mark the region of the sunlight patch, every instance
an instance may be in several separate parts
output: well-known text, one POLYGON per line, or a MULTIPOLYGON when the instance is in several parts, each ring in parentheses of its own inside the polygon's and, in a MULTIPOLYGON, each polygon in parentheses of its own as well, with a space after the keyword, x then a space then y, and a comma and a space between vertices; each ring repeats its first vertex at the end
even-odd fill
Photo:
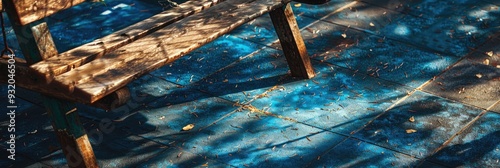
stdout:
POLYGON ((394 33, 398 35, 402 35, 405 36, 410 34, 410 31, 408 27, 404 25, 399 25, 394 29, 394 33))
POLYGON ((476 10, 478 11, 473 11, 469 12, 469 16, 472 17, 479 19, 488 19, 489 17, 488 11, 482 10, 476 10))
POLYGON ((108 10, 107 10, 103 12, 99 15, 108 15, 112 13, 112 11, 108 10))
POLYGON ((477 33, 478 29, 474 26, 470 25, 460 25, 459 27, 458 25, 458 30, 459 30, 468 34, 469 36, 472 33, 477 33))

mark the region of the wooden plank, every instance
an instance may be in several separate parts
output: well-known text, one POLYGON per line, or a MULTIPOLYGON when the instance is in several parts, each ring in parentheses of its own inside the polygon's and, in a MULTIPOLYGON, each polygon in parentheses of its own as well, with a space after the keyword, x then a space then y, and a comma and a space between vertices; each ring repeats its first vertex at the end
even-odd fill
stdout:
POLYGON ((58 52, 54 43, 51 35, 47 25, 44 21, 41 23, 36 25, 31 28, 35 42, 36 41, 37 46, 43 61, 44 60, 54 56, 58 55, 58 52))
POLYGON ((175 22, 181 19, 208 8, 213 5, 222 1, 223 0, 200 0, 198 1, 190 1, 180 4, 179 6, 172 9, 153 16, 149 18, 102 38, 60 54, 59 56, 47 59, 31 66, 35 71, 35 75, 39 76, 39 80, 49 84, 54 77, 63 73, 64 73, 102 56, 109 52, 113 51, 118 48, 130 43, 155 31, 175 22))
POLYGON ((42 19, 55 13, 61 10, 67 9, 71 7, 81 3, 86 0, 4 0, 4 2, 14 4, 15 13, 16 13, 18 20, 16 21, 22 25, 26 25, 38 20, 42 19))
POLYGON ((48 55, 53 54, 53 50, 54 46, 51 38, 46 38, 50 36, 45 22, 40 21, 31 23, 26 25, 21 25, 15 22, 18 17, 14 10, 12 2, 8 1, 4 1, 5 8, 10 21, 15 21, 11 25, 16 35, 18 43, 21 47, 21 50, 28 64, 33 64, 40 61, 44 58, 51 57, 48 55), (39 48, 45 48, 48 50, 39 50, 39 48), (38 42, 45 43, 39 45, 38 42), (44 47, 45 44, 50 46, 44 47))
POLYGON ((294 15, 290 3, 281 8, 276 9, 270 12, 271 18, 275 29, 278 36, 289 66, 292 76, 301 77, 307 79, 309 79, 315 76, 309 57, 294 15))
POLYGON ((74 88, 74 95, 87 99, 91 102, 95 101, 123 86, 137 77, 164 65, 172 62, 187 53, 217 38, 243 24, 270 11, 283 6, 286 2, 279 0, 233 0, 222 3, 190 17, 184 19, 174 25, 170 25, 135 42, 122 47, 123 50, 113 52, 95 60, 92 62, 109 62, 106 66, 111 68, 102 67, 103 69, 97 68, 89 64, 84 65, 72 71, 56 77, 54 81, 62 86, 69 86, 69 88, 74 88), (91 78, 85 77, 79 78, 81 72, 90 71, 95 74, 91 78), (90 69, 99 69, 102 71, 95 71, 90 69), (65 79, 74 79, 72 82, 65 79), (116 61, 106 61, 108 60, 118 60, 116 61))
MULTIPOLYGON (((37 81, 35 77, 32 76, 32 71, 27 65, 25 60, 15 57, 15 70, 16 74, 15 83, 17 88, 16 93, 16 97, 20 97, 20 95, 28 96, 34 93, 27 90, 35 91, 44 95, 47 95, 72 102, 77 102, 100 108, 107 110, 111 110, 122 105, 126 103, 130 97, 130 94, 127 88, 125 87, 116 91, 97 101, 95 103, 89 104, 89 102, 82 99, 78 97, 62 92, 56 88, 48 85, 42 84, 37 81)), ((9 69, 9 65, 7 57, 2 57, 4 58, 0 58, 0 72, 8 72, 9 69)), ((41 104, 42 100, 38 97, 32 97, 22 97, 23 99, 27 99, 31 102, 37 104, 41 104)), ((7 75, 0 75, 0 83, 8 83, 9 79, 7 75)))

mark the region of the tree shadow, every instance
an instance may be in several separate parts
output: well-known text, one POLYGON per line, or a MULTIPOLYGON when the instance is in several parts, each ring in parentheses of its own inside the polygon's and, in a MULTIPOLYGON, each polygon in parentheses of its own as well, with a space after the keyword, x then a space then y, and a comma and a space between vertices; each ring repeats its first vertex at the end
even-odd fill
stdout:
POLYGON ((490 152, 495 151, 500 143, 498 139, 500 136, 500 131, 496 131, 490 133, 485 136, 466 143, 461 143, 445 147, 433 155, 428 157, 431 161, 444 162, 447 166, 454 167, 458 167, 470 165, 484 159, 484 156, 490 152))

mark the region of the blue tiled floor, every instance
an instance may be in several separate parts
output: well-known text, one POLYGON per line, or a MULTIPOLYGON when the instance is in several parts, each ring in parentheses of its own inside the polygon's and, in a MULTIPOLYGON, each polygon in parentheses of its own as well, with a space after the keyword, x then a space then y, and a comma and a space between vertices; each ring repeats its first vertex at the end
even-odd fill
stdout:
MULTIPOLYGON (((500 156, 500 36, 499 30, 500 0, 466 0, 446 1, 424 0, 392 0, 388 1, 370 0, 333 0, 323 5, 291 4, 317 75, 313 79, 305 80, 291 77, 268 14, 260 17, 172 63, 140 78, 129 84, 132 97, 125 105, 111 111, 107 111, 84 105, 78 105, 81 118, 101 167, 498 167, 500 156), (187 124, 194 124, 194 128, 188 131, 181 131, 187 124)), ((51 17, 46 20, 60 52, 103 36, 161 11, 167 1, 107 0, 103 2, 88 2, 51 17)), ((5 160, 7 153, 1 152, 0 167, 66 167, 67 163, 46 114, 36 93, 20 90, 18 113, 16 117, 16 161, 5 160)), ((6 133, 10 116, 2 115, 0 119, 1 141, 9 140, 6 133)), ((15 43, 13 32, 9 30, 9 43, 15 43)), ((4 152, 9 147, 7 143, 1 143, 0 148, 4 152)), ((0 91, 5 92, 6 88, 3 84, 0 91)), ((3 100, 0 106, 7 106, 3 100)))

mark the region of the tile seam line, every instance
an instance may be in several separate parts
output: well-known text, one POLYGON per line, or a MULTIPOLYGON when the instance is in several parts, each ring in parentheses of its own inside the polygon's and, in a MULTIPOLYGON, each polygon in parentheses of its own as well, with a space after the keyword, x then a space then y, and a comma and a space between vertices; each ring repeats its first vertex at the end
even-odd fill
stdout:
MULTIPOLYGON (((359 128, 353 131, 343 140, 337 144, 323 152, 320 156, 324 156, 325 155, 336 147, 344 142, 349 139, 356 139, 363 142, 370 144, 399 153, 413 158, 417 158, 417 157, 398 151, 393 149, 387 148, 383 146, 378 145, 365 140, 363 140, 353 136, 353 135, 372 123, 373 121, 377 119, 381 116, 385 114, 390 110, 396 106, 398 104, 402 102, 412 95, 417 90, 413 90, 402 98, 398 100, 395 102, 380 114, 375 117, 359 128)), ((314 160, 305 165, 308 167, 314 162, 314 160)), ((326 130, 340 135, 345 135, 336 132, 330 131, 332 130, 326 130)))
MULTIPOLYGON (((171 142, 166 144, 162 142, 160 142, 151 138, 145 137, 141 135, 135 135, 145 140, 150 141, 167 147, 169 147, 165 149, 150 157, 144 160, 148 160, 156 157, 170 148, 176 148, 183 151, 184 152, 190 153, 198 156, 202 156, 202 154, 197 153, 186 150, 185 149, 181 147, 176 145, 171 145, 176 143, 176 141, 171 142)), ((239 108, 238 108, 225 115, 213 122, 206 126, 201 128, 196 131, 190 132, 188 133, 195 133, 212 126, 216 124, 217 122, 222 120, 235 113, 237 113, 239 108)), ((225 162, 220 161, 209 156, 206 156, 206 158, 212 160, 216 162, 222 163, 228 165, 232 167, 237 167, 233 165, 225 162)))
POLYGON ((427 156, 421 160, 421 161, 418 165, 417 163, 417 167, 420 166, 431 157, 433 156, 444 148, 452 142, 457 136, 461 134, 467 129, 471 127, 473 127, 471 126, 489 111, 487 110, 483 110, 482 112, 475 117, 470 121, 463 127, 458 131, 455 133, 442 144, 427 156))

